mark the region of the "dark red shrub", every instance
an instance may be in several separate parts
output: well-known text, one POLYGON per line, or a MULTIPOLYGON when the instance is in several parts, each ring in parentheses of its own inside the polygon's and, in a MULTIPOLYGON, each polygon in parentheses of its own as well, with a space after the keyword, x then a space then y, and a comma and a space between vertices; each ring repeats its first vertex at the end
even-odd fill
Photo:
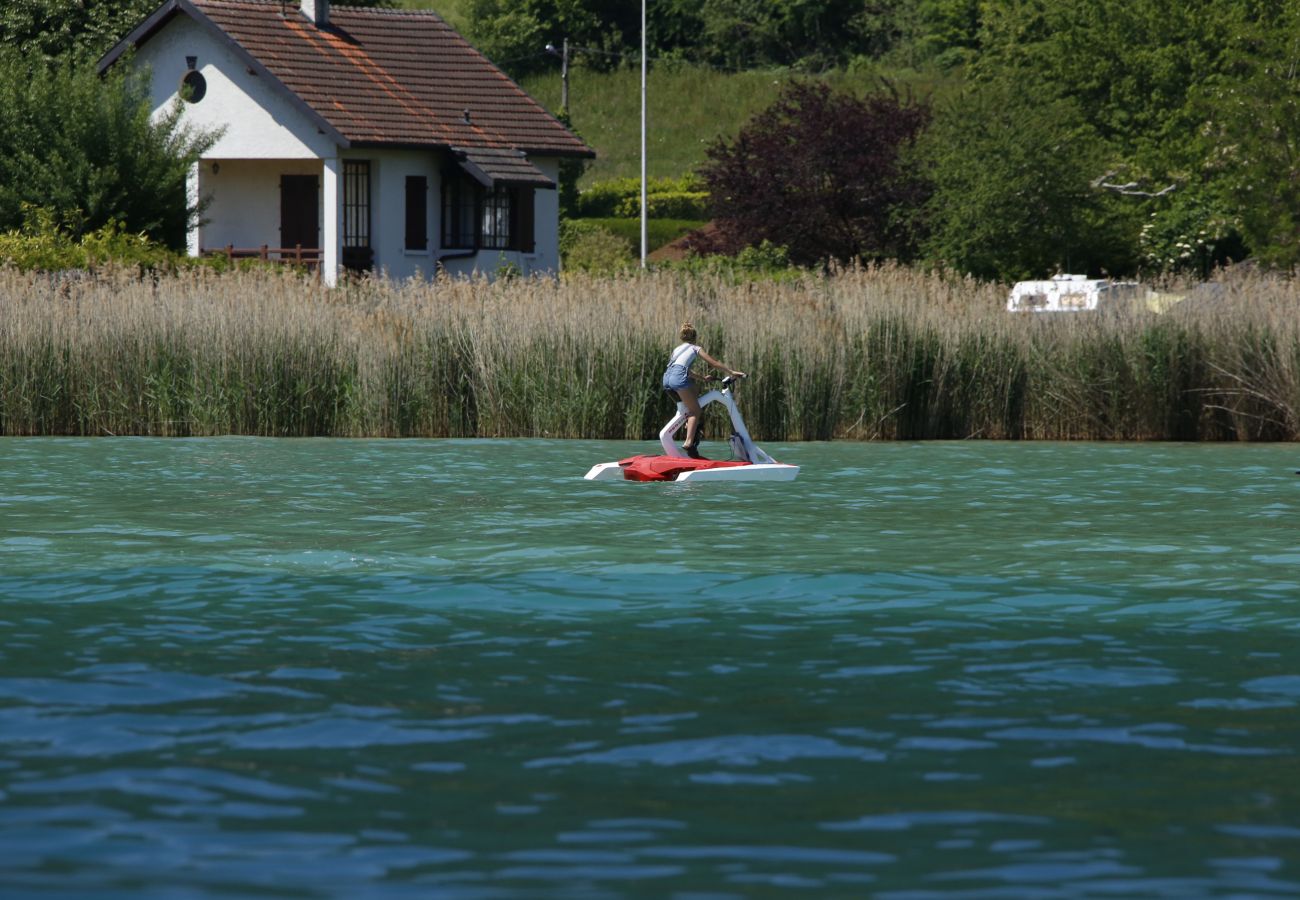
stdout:
POLYGON ((750 120, 731 144, 719 139, 708 151, 709 160, 700 171, 711 193, 711 208, 719 230, 710 243, 716 252, 733 253, 766 240, 787 247, 792 261, 804 265, 827 261, 909 259, 916 245, 909 223, 927 196, 924 180, 904 167, 902 153, 929 122, 928 107, 905 103, 891 92, 860 99, 818 83, 796 82, 786 87, 773 105, 750 120))

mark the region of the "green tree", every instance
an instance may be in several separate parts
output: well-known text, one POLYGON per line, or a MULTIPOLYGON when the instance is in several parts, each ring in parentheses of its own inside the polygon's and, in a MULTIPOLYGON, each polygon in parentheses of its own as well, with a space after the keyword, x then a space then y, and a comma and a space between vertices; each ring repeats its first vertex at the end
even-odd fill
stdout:
MULTIPOLYGON (((656 0, 647 24, 649 51, 654 58, 670 57, 732 68, 781 65, 815 71, 846 62, 860 54, 880 55, 896 37, 896 0, 868 3, 852 0, 656 0)), ((559 46, 566 37, 573 45, 590 48, 573 59, 585 66, 604 69, 640 57, 640 4, 616 0, 470 0, 470 38, 492 59, 515 74, 531 73, 555 64, 542 52, 548 42, 559 46)))
POLYGON ((545 49, 549 43, 559 48, 566 38, 573 46, 585 48, 581 53, 576 52, 570 62, 600 69, 607 69, 639 52, 640 5, 610 0, 471 0, 468 13, 470 37, 482 52, 513 75, 521 75, 552 68, 557 62, 545 49))
POLYGON ((210 146, 214 136, 193 133, 180 125, 180 105, 153 122, 145 84, 115 72, 102 79, 91 68, 26 58, 0 47, 0 231, 15 228, 24 223, 26 206, 49 210, 74 237, 116 221, 129 230, 178 247, 182 245, 188 219, 197 211, 186 202, 185 185, 190 165, 210 146))
POLYGON ((657 46, 662 51, 678 50, 703 61, 734 68, 784 65, 814 71, 842 64, 864 49, 880 27, 869 13, 869 7, 860 0, 714 0, 705 4, 692 3, 688 0, 676 0, 668 5, 682 15, 692 6, 698 9, 698 27, 682 35, 683 43, 677 47, 657 46))
POLYGON ((902 56, 904 62, 913 65, 931 61, 943 69, 950 69, 974 61, 979 55, 981 23, 980 0, 916 0, 916 2, 902 3, 885 19, 898 32, 882 51, 896 49, 902 56))
MULTIPOLYGON (((84 62, 93 61, 106 52, 161 5, 162 0, 3 0, 0 4, 0 44, 16 49, 25 55, 36 54, 50 60, 72 56, 84 62)), ((337 5, 360 6, 393 6, 393 0, 333 0, 337 5)), ((290 0, 292 5, 297 5, 297 0, 290 0)))
POLYGON ((93 61, 108 50, 160 5, 159 0, 5 0, 0 5, 0 44, 17 50, 27 56, 38 55, 48 60, 72 56, 84 62, 93 61))
POLYGON ((1016 82, 1000 82, 976 87, 957 102, 939 110, 919 152, 932 180, 934 193, 925 211, 929 236, 922 249, 929 261, 982 277, 1006 280, 1045 276, 1057 271, 1127 271, 1135 266, 1136 213, 1092 185, 1110 153, 1075 101, 1063 99, 1044 102, 1030 86, 1016 82))
POLYGON ((1206 80, 1200 99, 1203 116, 1198 131, 1205 168, 1217 190, 1220 205, 1231 210, 1252 253, 1266 263, 1290 269, 1300 264, 1300 6, 1268 4, 1253 21, 1245 23, 1231 36, 1228 62, 1221 72, 1206 80))
POLYGON ((1156 0, 986 0, 981 11, 981 52, 973 72, 976 81, 1016 81, 1030 86, 1043 102, 1067 98, 1077 107, 1080 116, 1112 150, 1107 168, 1149 189, 1202 179, 1207 148, 1198 136, 1206 115, 1197 97, 1202 87, 1232 66, 1231 36, 1268 7, 1277 7, 1282 0, 1211 0, 1182 4, 1156 0))

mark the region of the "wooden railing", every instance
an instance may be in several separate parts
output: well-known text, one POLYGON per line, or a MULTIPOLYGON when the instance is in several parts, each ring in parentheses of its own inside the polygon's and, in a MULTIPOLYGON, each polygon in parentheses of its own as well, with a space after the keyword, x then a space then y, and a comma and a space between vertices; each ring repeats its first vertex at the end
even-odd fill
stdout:
POLYGON ((258 259, 262 261, 301 265, 314 269, 319 267, 321 260, 321 250, 317 248, 305 248, 299 245, 289 248, 280 248, 263 245, 257 248, 239 248, 228 244, 223 248, 201 250, 203 256, 225 255, 230 262, 240 259, 258 259))

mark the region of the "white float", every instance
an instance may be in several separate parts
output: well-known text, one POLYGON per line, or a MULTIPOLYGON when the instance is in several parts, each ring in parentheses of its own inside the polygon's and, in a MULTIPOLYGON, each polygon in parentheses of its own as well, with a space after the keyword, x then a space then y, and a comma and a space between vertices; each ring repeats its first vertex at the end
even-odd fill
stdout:
POLYGON ((676 414, 658 433, 664 453, 658 456, 641 455, 618 461, 596 464, 585 474, 587 480, 610 481, 673 481, 678 482, 793 481, 799 472, 798 466, 777 462, 753 442, 735 400, 734 391, 739 378, 729 377, 722 381, 722 388, 709 391, 699 398, 701 411, 711 403, 720 401, 729 411, 733 432, 729 441, 735 459, 726 461, 693 459, 675 443, 674 436, 689 417, 685 403, 678 401, 676 414))

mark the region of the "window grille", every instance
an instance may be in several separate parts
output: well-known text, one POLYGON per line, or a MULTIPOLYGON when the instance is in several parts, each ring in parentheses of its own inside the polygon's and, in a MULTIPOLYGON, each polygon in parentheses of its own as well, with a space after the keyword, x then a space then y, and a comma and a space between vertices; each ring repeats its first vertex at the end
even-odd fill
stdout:
POLYGON ((370 160, 344 160, 343 208, 344 215, 343 238, 343 247, 348 248, 370 248, 371 234, 370 160))

